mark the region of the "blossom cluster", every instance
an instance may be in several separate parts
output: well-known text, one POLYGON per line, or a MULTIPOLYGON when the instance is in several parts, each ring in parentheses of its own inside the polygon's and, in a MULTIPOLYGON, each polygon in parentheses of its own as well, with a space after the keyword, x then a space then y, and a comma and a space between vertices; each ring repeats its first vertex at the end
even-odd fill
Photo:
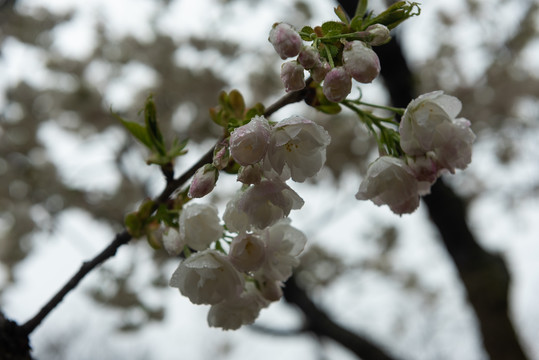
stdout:
POLYGON ((403 152, 402 157, 395 157, 386 155, 380 157, 370 164, 366 177, 361 184, 356 198, 362 200, 371 200, 377 205, 388 205, 395 214, 412 213, 419 205, 420 195, 429 194, 431 185, 444 173, 454 173, 456 169, 464 169, 471 161, 472 147, 475 137, 468 120, 463 118, 456 118, 462 107, 461 103, 457 98, 445 94, 441 91, 436 91, 419 96, 408 105, 401 120, 399 128, 400 138, 400 146, 403 152))
POLYGON ((283 60, 297 56, 296 60, 285 62, 281 68, 281 78, 287 91, 302 90, 306 85, 304 74, 305 69, 309 71, 313 80, 319 83, 323 83, 322 90, 327 99, 333 102, 342 102, 352 90, 352 78, 361 83, 371 83, 378 75, 381 69, 379 59, 371 47, 385 43, 390 40, 389 29, 381 24, 374 24, 370 26, 363 32, 358 32, 357 36, 364 40, 341 40, 342 48, 336 57, 331 56, 320 50, 328 48, 323 45, 304 46, 302 39, 299 34, 291 25, 284 23, 276 23, 270 32, 269 39, 276 51, 283 60))
POLYGON ((293 267, 298 264, 298 256, 305 246, 306 238, 302 232, 291 226, 288 217, 291 210, 301 208, 304 201, 286 182, 289 178, 299 183, 316 174, 324 164, 326 156, 325 150, 330 141, 328 133, 320 126, 308 119, 296 116, 285 119, 273 125, 263 116, 255 116, 248 123, 233 130, 225 144, 215 152, 213 163, 202 167, 194 176, 189 193, 192 197, 202 197, 214 188, 218 172, 232 161, 240 165, 236 179, 242 183, 242 189, 227 204, 223 216, 223 226, 214 205, 191 203, 183 207, 179 220, 179 230, 170 229, 163 239, 163 245, 169 253, 176 255, 194 252, 180 263, 170 281, 170 285, 176 288, 193 303, 211 305, 208 315, 208 325, 225 329, 235 329, 255 321, 261 309, 282 297, 281 285, 291 276, 293 267))

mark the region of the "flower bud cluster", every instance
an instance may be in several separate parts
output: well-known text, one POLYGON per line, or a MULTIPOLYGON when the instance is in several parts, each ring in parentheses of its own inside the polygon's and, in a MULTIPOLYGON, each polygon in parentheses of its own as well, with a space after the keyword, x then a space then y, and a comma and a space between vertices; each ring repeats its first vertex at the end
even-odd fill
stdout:
POLYGON ((299 264, 298 256, 305 246, 306 238, 304 234, 290 225, 288 217, 291 210, 302 208, 304 201, 286 182, 289 178, 300 183, 319 172, 326 159, 326 148, 330 141, 328 133, 320 126, 310 120, 295 115, 271 125, 264 116, 255 116, 248 123, 233 130, 227 143, 221 143, 214 153, 214 161, 198 170, 190 187, 190 196, 206 193, 215 185, 217 165, 222 168, 223 159, 228 158, 241 165, 237 177, 244 187, 227 203, 223 218, 224 228, 214 206, 194 203, 184 206, 179 217, 179 230, 171 229, 163 236, 163 245, 170 254, 178 255, 186 248, 196 252, 182 261, 171 277, 170 286, 175 287, 194 304, 209 304, 208 322, 210 326, 226 329, 235 329, 254 322, 262 308, 281 298, 283 283, 291 276, 293 267, 299 264))
POLYGON ((306 85, 304 77, 304 70, 309 71, 314 81, 323 84, 323 92, 327 99, 333 102, 342 102, 351 91, 352 79, 362 83, 371 83, 378 75, 381 69, 378 57, 371 47, 384 44, 390 39, 389 31, 387 27, 381 24, 375 24, 370 26, 364 31, 356 33, 357 37, 363 39, 348 41, 341 38, 342 48, 335 57, 328 58, 325 52, 320 53, 318 49, 323 49, 325 45, 302 46, 302 40, 300 36, 291 25, 284 23, 279 23, 274 25, 270 33, 269 40, 281 58, 286 59, 297 56, 296 60, 285 62, 281 67, 281 79, 287 91, 294 91, 303 89, 306 85))
POLYGON ((412 213, 419 205, 419 197, 429 193, 431 185, 444 173, 454 173, 456 169, 465 169, 471 161, 472 145, 475 139, 475 135, 470 127, 470 123, 467 119, 455 117, 461 112, 461 102, 456 98, 445 94, 441 91, 436 91, 419 96, 408 105, 401 120, 399 129, 400 135, 400 146, 404 154, 399 158, 388 156, 382 156, 377 159, 369 166, 366 177, 361 184, 356 198, 362 200, 371 200, 377 205, 388 205, 393 212, 397 214, 412 213))

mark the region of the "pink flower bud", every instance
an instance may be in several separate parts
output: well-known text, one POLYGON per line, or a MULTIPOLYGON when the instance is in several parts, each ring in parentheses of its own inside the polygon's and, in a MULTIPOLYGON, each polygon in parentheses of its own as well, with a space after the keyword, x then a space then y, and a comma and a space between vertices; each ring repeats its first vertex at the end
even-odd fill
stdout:
POLYGON ((323 82, 325 77, 331 69, 330 65, 327 61, 323 60, 318 64, 316 65, 311 69, 311 75, 314 81, 319 83, 323 82))
POLYGON ((279 56, 283 59, 296 56, 300 51, 302 44, 302 40, 298 33, 294 29, 291 25, 284 23, 276 23, 270 32, 269 39, 267 39, 271 42, 279 56))
POLYGON ((320 56, 317 50, 310 46, 308 47, 303 47, 299 54, 297 59, 300 64, 306 69, 311 69, 318 65, 322 65, 321 64, 320 56))
POLYGON ((306 85, 304 77, 304 67, 295 61, 283 63, 281 67, 281 79, 284 85, 287 92, 299 90, 303 89, 306 85))
POLYGON ((221 141, 220 143, 216 145, 214 152, 212 164, 213 164, 213 166, 219 170, 221 170, 227 167, 230 159, 230 153, 228 145, 228 142, 224 141, 221 141))
POLYGON ((235 129, 230 136, 230 153, 236 162, 244 166, 250 165, 255 163, 262 159, 265 155, 268 147, 271 134, 270 126, 267 120, 263 117, 259 116, 255 116, 249 123, 235 129))
POLYGON ((366 28, 366 32, 368 32, 370 40, 368 41, 371 46, 377 46, 382 45, 390 41, 391 38, 389 29, 385 25, 379 24, 374 24, 366 28))
POLYGON ((352 83, 350 75, 347 73, 343 67, 336 67, 329 72, 325 77, 323 87, 323 92, 327 99, 333 102, 339 102, 345 99, 351 90, 352 83))
POLYGON ((219 174, 218 170, 211 164, 207 164, 197 170, 193 177, 191 184, 189 188, 188 196, 192 198, 199 198, 203 197, 209 193, 213 190, 216 184, 219 174))
POLYGON ((345 70, 357 81, 363 83, 370 83, 377 77, 381 69, 379 59, 376 53, 364 43, 360 41, 353 41, 353 42, 346 44, 343 53, 343 62, 345 70))

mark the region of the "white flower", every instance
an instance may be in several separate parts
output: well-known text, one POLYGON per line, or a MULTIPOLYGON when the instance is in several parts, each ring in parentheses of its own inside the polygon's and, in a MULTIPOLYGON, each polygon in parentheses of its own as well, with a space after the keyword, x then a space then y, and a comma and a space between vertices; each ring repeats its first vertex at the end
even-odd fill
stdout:
POLYGON ((286 281, 292 274, 292 269, 299 264, 298 256, 303 250, 307 240, 306 236, 299 230, 290 225, 288 221, 284 220, 264 230, 263 234, 266 245, 266 256, 265 261, 260 270, 258 270, 254 276, 258 277, 260 276, 266 280, 281 281, 286 281))
POLYGON ((235 237, 231 243, 228 256, 230 261, 239 271, 246 272, 257 270, 261 265, 265 258, 265 244, 257 235, 253 234, 242 233, 235 237))
POLYGON ((291 209, 300 209, 304 203, 303 199, 293 190, 283 182, 277 179, 272 180, 264 180, 257 184, 251 186, 240 195, 232 199, 227 205, 223 218, 228 228, 232 231, 240 232, 247 230, 252 226, 262 229, 275 223, 279 220, 289 215, 291 209))
POLYGON ((377 159, 369 166, 366 177, 362 182, 356 197, 359 200, 370 200, 378 206, 384 205, 388 205, 393 212, 397 214, 412 213, 419 205, 419 184, 412 171, 402 159, 386 156, 382 156, 377 159))
POLYGON ((261 165, 258 163, 255 164, 241 167, 238 173, 237 180, 245 184, 255 184, 259 183, 262 179, 263 171, 261 165))
POLYGON ((446 169, 453 173, 456 168, 463 169, 471 162, 472 143, 475 139, 475 135, 470 128, 470 122, 462 118, 456 118, 463 106, 457 98, 445 94, 441 91, 436 91, 419 96, 409 104, 402 118, 399 131, 401 138, 400 142, 402 149, 410 156, 422 156, 429 152, 433 153, 440 170, 446 169))
POLYGON ((294 181, 301 182, 314 175, 321 169, 325 162, 326 158, 326 148, 330 141, 330 137, 327 131, 322 127, 312 121, 299 116, 294 116, 281 121, 274 126, 269 148, 264 163, 265 168, 270 166, 279 176, 283 181, 291 177, 294 181))
POLYGON ((223 232, 223 229, 219 222, 218 212, 215 206, 207 204, 193 204, 189 204, 182 210, 179 221, 179 227, 180 239, 184 242, 191 248, 195 250, 200 251, 207 249, 210 244, 218 240, 221 236, 223 232))
POLYGON ((324 80, 323 88, 323 92, 327 99, 333 102, 340 102, 344 100, 348 95, 351 91, 352 83, 351 77, 347 71, 341 66, 332 69, 325 75, 324 80))
POLYGON ((229 231, 240 233, 250 229, 250 218, 248 214, 243 211, 239 209, 238 204, 245 192, 237 192, 232 199, 229 200, 226 206, 225 211, 223 215, 223 219, 229 231))
POLYGON ((180 237, 180 235, 177 230, 173 228, 169 228, 168 230, 163 233, 162 241, 165 249, 170 255, 174 255, 176 256, 180 254, 183 250, 186 244, 180 237))
POLYGON ((239 164, 244 166, 254 164, 263 158, 267 151, 271 134, 271 129, 267 120, 262 116, 256 116, 248 123, 235 129, 230 136, 230 154, 239 164))
POLYGON ((261 272, 258 272, 255 277, 259 290, 261 294, 266 300, 271 301, 278 301, 283 296, 282 285, 283 287, 283 282, 279 280, 276 280, 268 278, 261 272))
POLYGON ((302 40, 298 33, 294 29, 291 25, 284 23, 279 23, 274 25, 270 32, 268 40, 272 43, 276 51, 283 60, 287 58, 296 56, 300 52, 302 44, 302 40))
POLYGON ((197 304, 216 304, 225 300, 231 300, 239 298, 243 290, 244 282, 243 278, 224 256, 214 250, 209 249, 194 254, 182 261, 170 279, 170 286, 179 288, 181 294, 189 298, 192 303, 197 304))
POLYGON ((258 316, 261 309, 267 307, 269 302, 262 297, 254 286, 248 286, 247 290, 242 294, 240 298, 229 301, 224 301, 211 306, 207 319, 209 325, 213 327, 218 327, 227 330, 235 330, 244 325, 252 324, 258 316))
POLYGON ((356 40, 346 44, 342 56, 345 70, 357 81, 363 83, 371 83, 378 75, 381 69, 379 59, 376 53, 364 43, 356 40))

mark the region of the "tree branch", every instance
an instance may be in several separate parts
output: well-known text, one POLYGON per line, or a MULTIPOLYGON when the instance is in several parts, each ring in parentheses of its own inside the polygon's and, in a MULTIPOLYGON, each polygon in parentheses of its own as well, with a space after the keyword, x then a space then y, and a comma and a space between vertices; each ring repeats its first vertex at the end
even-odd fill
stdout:
POLYGON ((335 322, 311 300, 305 291, 298 286, 293 275, 286 283, 283 292, 284 298, 289 302, 297 306, 305 315, 305 326, 304 331, 308 331, 318 336, 322 336, 332 339, 351 351, 363 360, 396 360, 380 347, 370 340, 351 331, 341 326, 335 322))

